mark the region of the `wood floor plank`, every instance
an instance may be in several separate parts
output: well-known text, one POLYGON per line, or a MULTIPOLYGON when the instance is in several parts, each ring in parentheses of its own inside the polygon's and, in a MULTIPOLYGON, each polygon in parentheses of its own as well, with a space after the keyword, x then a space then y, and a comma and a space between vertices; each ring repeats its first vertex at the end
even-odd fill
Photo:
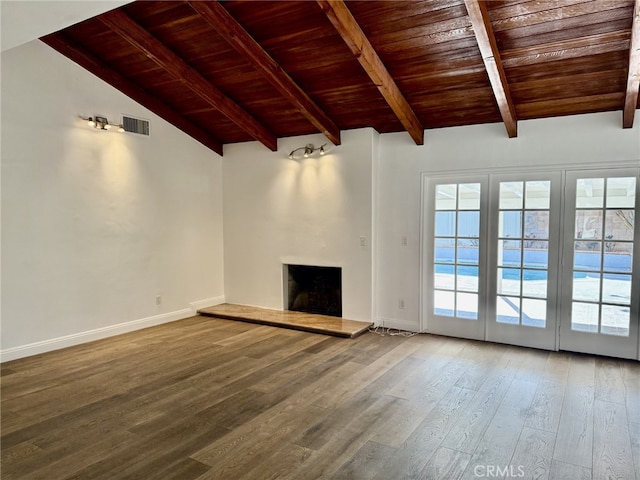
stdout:
POLYGON ((368 480, 373 479, 379 470, 395 453, 395 449, 391 447, 377 443, 373 441, 368 441, 346 462, 340 468, 331 478, 334 480, 351 480, 355 479, 362 480, 368 480))
POLYGON ((564 399, 565 390, 570 367, 570 362, 571 356, 563 352, 549 352, 544 368, 539 374, 539 384, 531 407, 527 415, 527 419, 525 425, 529 427, 553 432, 557 432, 561 412, 564 399))
POLYGON ((421 472, 419 478, 457 480, 462 477, 471 459, 472 455, 442 447, 433 454, 421 472))
MULTIPOLYGON (((333 408, 353 397, 355 392, 357 392, 366 385, 376 380, 409 356, 415 351, 416 347, 401 341, 396 347, 380 356, 377 360, 364 367, 360 368, 357 374, 347 381, 338 383, 332 388, 330 392, 325 392, 313 400, 313 403, 324 408, 333 408)), ((416 369, 425 363, 416 359, 414 362, 416 369)), ((412 369, 408 369, 397 373, 406 376, 412 369)))
POLYGON ((202 476, 206 472, 212 468, 190 458, 186 458, 154 474, 146 474, 144 478, 147 480, 194 480, 202 476))
POLYGON ((566 380, 555 380, 543 379, 540 384, 528 413, 526 424, 529 427, 552 432, 557 432, 564 399, 566 380))
POLYGON ((619 403, 624 405, 626 401, 625 394, 625 386, 623 378, 623 374, 620 362, 610 358, 596 358, 595 380, 595 399, 610 402, 619 403))
POLYGON ((397 454, 388 462, 384 466, 375 477, 376 480, 397 479, 407 479, 418 478, 420 472, 424 469, 432 455, 436 452, 462 412, 466 411, 472 398, 477 392, 453 386, 435 407, 419 425, 403 445, 397 449, 397 454))
POLYGON ((267 392, 283 388, 308 375, 307 367, 311 368, 325 360, 333 359, 342 360, 351 364, 357 355, 353 350, 351 342, 342 338, 334 337, 327 338, 321 335, 311 335, 305 334, 305 338, 287 349, 287 356, 296 360, 285 363, 280 362, 280 367, 277 371, 254 382, 251 387, 253 390, 267 392))
POLYGON ((372 433, 392 415, 397 409, 402 408, 403 400, 388 396, 380 396, 377 401, 357 415, 346 425, 335 424, 331 431, 331 435, 325 437, 326 441, 319 449, 314 451, 310 457, 295 470, 288 473, 284 478, 291 480, 303 478, 329 478, 337 472, 345 462, 353 456, 370 440, 372 433))
POLYGON ((519 439, 514 453, 509 463, 517 472, 523 474, 518 478, 529 479, 547 479, 550 473, 554 447, 555 445, 555 433, 527 427, 524 427, 519 439))
MULTIPOLYGON (((630 438, 635 471, 635 477, 636 479, 640 478, 640 422, 629 422, 629 428, 630 438)), ((627 418, 629 419, 629 415, 627 418)))
POLYGON ((109 458, 131 450, 139 442, 139 438, 127 431, 114 432, 95 443, 85 443, 82 447, 76 447, 69 453, 60 448, 49 451, 43 450, 40 458, 34 458, 29 462, 23 462, 19 465, 15 465, 8 469, 3 468, 2 478, 28 480, 34 480, 46 478, 66 478, 71 477, 81 470, 89 468, 94 464, 109 458))
MULTIPOLYGON (((506 394, 513 380, 513 374, 506 371, 496 373, 492 376, 487 377, 481 389, 477 391, 467 409, 460 415, 455 424, 448 433, 442 444, 443 446, 466 453, 473 454, 506 394)), ((491 363, 487 368, 492 369, 491 363)))
POLYGON ((312 450, 287 442, 282 442, 274 447, 268 458, 268 462, 256 462, 253 467, 245 472, 241 478, 250 480, 253 479, 260 480, 271 479, 275 480, 281 478, 305 462, 313 454, 312 450))
POLYGON ((591 468, 584 467, 553 460, 551 466, 549 477, 549 480, 593 480, 591 468))
POLYGON ((14 464, 24 461, 29 461, 30 458, 42 451, 43 450, 32 442, 24 442, 3 450, 0 460, 1 465, 4 469, 9 468, 14 464))
POLYGON ((609 402, 610 401, 595 400, 594 411, 594 437, 593 446, 594 454, 592 471, 595 478, 633 478, 635 474, 626 408, 624 404, 609 402))
POLYGON ((417 400, 425 395, 436 379, 440 378, 443 371, 448 369, 449 373, 447 377, 455 376, 456 382, 468 366, 461 361, 443 354, 443 348, 434 347, 429 355, 422 355, 421 358, 425 361, 425 368, 421 368, 409 373, 406 377, 387 393, 395 396, 409 400, 417 400))
POLYGON ((572 357, 558 429, 553 458, 559 461, 592 469, 593 463, 593 415, 595 388, 595 358, 586 356, 576 356, 572 357))
POLYGON ((505 363, 500 363, 505 353, 506 347, 478 342, 474 342, 462 350, 459 356, 459 360, 466 360, 467 368, 455 385, 459 387, 478 391, 481 387, 494 371, 508 363, 507 359, 505 363))
POLYGON ((235 335, 216 340, 215 345, 230 347, 230 346, 239 347, 245 347, 261 341, 267 337, 282 334, 278 330, 267 326, 258 326, 254 328, 245 330, 235 335))
POLYGON ((630 421, 640 423, 640 362, 630 361, 626 361, 621 364, 624 387, 625 402, 627 410, 627 414, 630 421))
POLYGON ((428 406, 415 402, 407 401, 403 403, 403 408, 399 409, 382 425, 377 430, 372 437, 372 441, 394 448, 398 448, 402 446, 435 406, 428 406))
MULTIPOLYGON (((479 442, 474 442, 467 439, 459 444, 462 450, 467 449, 468 453, 473 454, 463 478, 468 479, 477 478, 477 466, 493 465, 498 466, 508 466, 522 432, 527 412, 533 399, 537 385, 531 382, 516 379, 511 382, 509 388, 484 432, 479 435, 473 435, 472 438, 479 438, 479 442)), ((479 427, 472 425, 470 432, 479 427)))
POLYGON ((165 480, 342 478, 371 479, 463 478, 480 461, 523 465, 526 478, 577 479, 640 476, 640 423, 637 419, 640 395, 640 363, 577 354, 550 352, 429 335, 389 337, 367 333, 353 340, 213 318, 193 317, 184 320, 3 364, 0 449, 3 479, 165 480))

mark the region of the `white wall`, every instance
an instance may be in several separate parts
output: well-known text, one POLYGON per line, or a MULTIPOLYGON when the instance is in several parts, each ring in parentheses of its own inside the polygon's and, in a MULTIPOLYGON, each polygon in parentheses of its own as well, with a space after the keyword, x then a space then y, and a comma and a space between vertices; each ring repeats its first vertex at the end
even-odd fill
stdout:
POLYGON ((116 8, 130 2, 119 0, 82 1, 56 0, 1 0, 0 5, 0 46, 2 51, 21 45, 45 35, 62 29, 86 19, 116 8))
POLYGON ((2 345, 3 361, 190 315, 192 302, 208 303, 223 298, 222 158, 40 42, 35 41, 2 53, 2 345), (78 116, 101 114, 116 122, 123 113, 151 120, 151 137, 100 131, 89 128, 78 116), (156 295, 162 295, 162 305, 156 306, 156 295))
POLYGON ((343 283, 343 314, 345 318, 367 320, 371 319, 372 253, 372 157, 377 135, 372 129, 342 132, 342 145, 334 148, 326 155, 297 160, 288 160, 288 152, 309 142, 317 146, 327 141, 322 135, 280 139, 278 152, 271 152, 261 145, 254 143, 225 146, 224 161, 225 293, 228 302, 283 309, 282 264, 300 264, 342 267, 343 283), (360 236, 365 237, 365 247, 360 246, 360 236))
POLYGON ((421 173, 463 172, 548 166, 552 168, 569 167, 604 167, 618 163, 640 165, 640 119, 636 118, 634 129, 621 129, 621 112, 608 113, 524 121, 518 123, 518 138, 509 139, 502 124, 469 126, 425 131, 425 145, 417 147, 406 133, 380 135, 380 161, 375 190, 377 197, 375 214, 377 246, 374 258, 376 275, 374 291, 376 322, 391 326, 413 330, 419 330, 420 235, 421 173), (399 299, 404 299, 405 309, 399 309, 399 299), (407 236, 407 246, 402 245, 402 236, 407 236))

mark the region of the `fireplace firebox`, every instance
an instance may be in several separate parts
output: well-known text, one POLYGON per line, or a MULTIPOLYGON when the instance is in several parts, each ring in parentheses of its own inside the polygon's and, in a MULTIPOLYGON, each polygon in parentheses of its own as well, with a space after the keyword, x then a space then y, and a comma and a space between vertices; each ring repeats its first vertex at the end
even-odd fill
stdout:
POLYGON ((337 267, 298 265, 285 265, 285 293, 288 297, 284 299, 288 310, 340 317, 342 316, 342 275, 341 268, 337 267))

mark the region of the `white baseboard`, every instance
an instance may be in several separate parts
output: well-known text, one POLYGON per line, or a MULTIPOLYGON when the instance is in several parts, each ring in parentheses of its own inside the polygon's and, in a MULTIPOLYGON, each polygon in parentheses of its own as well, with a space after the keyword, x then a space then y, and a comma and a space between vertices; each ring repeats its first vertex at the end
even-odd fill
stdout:
POLYGON ((193 314, 192 310, 188 308, 175 311, 104 327, 92 330, 46 340, 25 345, 6 349, 0 351, 0 361, 4 362, 39 354, 101 339, 137 330, 178 320, 192 316, 193 314))
POLYGON ((412 322, 404 320, 388 318, 379 318, 375 323, 376 326, 382 326, 386 328, 391 328, 406 331, 415 332, 419 332, 419 324, 416 322, 412 322))
POLYGON ((189 303, 193 314, 196 314, 199 309, 222 304, 225 303, 225 296, 218 296, 193 302, 189 303))

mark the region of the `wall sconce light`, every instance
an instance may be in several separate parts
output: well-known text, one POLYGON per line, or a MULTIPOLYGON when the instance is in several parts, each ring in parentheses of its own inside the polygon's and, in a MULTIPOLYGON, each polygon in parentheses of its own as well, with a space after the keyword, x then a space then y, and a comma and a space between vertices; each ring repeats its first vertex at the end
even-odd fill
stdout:
POLYGON ((293 159, 300 158, 300 156, 295 154, 296 152, 303 151, 302 157, 307 158, 314 154, 315 152, 319 152, 320 155, 324 155, 326 152, 325 146, 327 145, 326 143, 317 148, 312 144, 308 144, 303 147, 297 148, 291 151, 288 156, 289 159, 293 159))
POLYGON ((118 132, 125 132, 124 126, 121 124, 116 124, 110 123, 106 117, 98 116, 97 115, 93 117, 84 117, 80 116, 81 119, 87 121, 89 126, 100 130, 109 130, 116 126, 118 132))

